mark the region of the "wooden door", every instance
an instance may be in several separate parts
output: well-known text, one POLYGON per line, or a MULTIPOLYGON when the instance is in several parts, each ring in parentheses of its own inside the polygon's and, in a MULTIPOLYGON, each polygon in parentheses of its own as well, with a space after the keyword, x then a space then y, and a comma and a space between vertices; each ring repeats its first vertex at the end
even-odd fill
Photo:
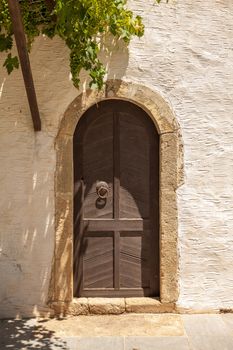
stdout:
POLYGON ((83 116, 78 124, 74 136, 74 282, 74 296, 103 296, 112 297, 143 296, 159 296, 159 136, 149 116, 139 107, 129 102, 117 100, 106 100, 90 108, 83 116))

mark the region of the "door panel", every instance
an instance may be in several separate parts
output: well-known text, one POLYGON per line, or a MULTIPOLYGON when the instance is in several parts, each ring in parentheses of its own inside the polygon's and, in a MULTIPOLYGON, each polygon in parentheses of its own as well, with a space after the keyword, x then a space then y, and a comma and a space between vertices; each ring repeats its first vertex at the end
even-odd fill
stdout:
POLYGON ((125 101, 113 100, 106 100, 92 107, 84 114, 75 131, 74 138, 74 280, 74 296, 159 296, 159 144, 159 138, 153 123, 144 111, 135 105, 125 101))
POLYGON ((88 126, 83 138, 82 149, 82 155, 83 159, 82 168, 82 176, 85 180, 85 188, 83 208, 83 218, 113 218, 113 192, 112 188, 113 170, 112 162, 113 156, 113 150, 112 146, 113 140, 113 119, 111 113, 102 112, 104 113, 98 118, 92 121, 88 126), (101 180, 108 183, 110 189, 107 202, 103 203, 96 197, 96 182, 101 180))
POLYGON ((120 217, 125 218, 149 218, 149 207, 150 203, 149 198, 149 189, 150 153, 150 138, 148 138, 148 131, 143 122, 140 114, 138 110, 130 111, 119 112, 120 136, 120 217))
POLYGON ((91 236, 87 236, 84 241, 84 245, 83 272, 84 279, 83 288, 113 288, 113 236, 108 236, 96 235, 96 237, 91 236))
POLYGON ((145 230, 143 234, 141 231, 139 236, 136 231, 133 236, 132 234, 127 237, 127 232, 121 236, 120 245, 120 287, 127 288, 150 288, 150 271, 149 250, 148 237, 145 237, 146 233, 145 230))

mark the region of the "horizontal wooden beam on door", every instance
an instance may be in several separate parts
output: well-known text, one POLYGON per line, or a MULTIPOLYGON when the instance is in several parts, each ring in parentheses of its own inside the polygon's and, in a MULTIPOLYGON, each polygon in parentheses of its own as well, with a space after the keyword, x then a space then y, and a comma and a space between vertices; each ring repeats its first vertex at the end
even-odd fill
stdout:
POLYGON ((19 2, 16 0, 8 0, 9 10, 12 22, 13 30, 19 57, 23 76, 26 91, 30 109, 34 128, 35 131, 41 131, 41 121, 37 101, 34 85, 30 64, 29 56, 28 54, 26 41, 22 19, 21 15, 19 2))
POLYGON ((84 230, 88 232, 101 231, 142 231, 149 228, 150 223, 149 220, 137 219, 84 219, 84 230))
POLYGON ((125 288, 121 288, 120 290, 117 290, 113 288, 98 288, 92 289, 88 288, 84 288, 81 294, 85 297, 96 297, 97 294, 100 297, 109 297, 110 295, 113 297, 147 297, 151 296, 151 290, 148 288, 133 288, 129 289, 125 288))

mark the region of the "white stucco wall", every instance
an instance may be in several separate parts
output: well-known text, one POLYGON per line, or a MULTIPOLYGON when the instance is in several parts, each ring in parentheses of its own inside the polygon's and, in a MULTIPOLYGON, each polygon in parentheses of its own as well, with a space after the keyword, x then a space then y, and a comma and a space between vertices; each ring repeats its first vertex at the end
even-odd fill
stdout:
MULTIPOLYGON (((179 280, 180 288, 179 307, 199 309, 233 308, 233 178, 233 39, 233 2, 225 0, 179 0, 166 4, 155 5, 153 0, 131 0, 131 7, 144 17, 145 35, 142 39, 134 39, 127 50, 118 45, 120 49, 107 57, 110 77, 143 84, 161 93, 171 105, 180 124, 184 145, 185 184, 178 190, 180 271, 179 280)), ((68 53, 61 40, 51 40, 41 37, 33 46, 31 61, 42 122, 42 132, 34 134, 20 70, 8 76, 2 68, 0 74, 0 265, 0 317, 10 317, 18 314, 30 315, 39 310, 46 310, 46 304, 54 242, 54 185, 55 157, 54 142, 63 113, 71 102, 79 93, 72 85, 69 78, 68 53)))

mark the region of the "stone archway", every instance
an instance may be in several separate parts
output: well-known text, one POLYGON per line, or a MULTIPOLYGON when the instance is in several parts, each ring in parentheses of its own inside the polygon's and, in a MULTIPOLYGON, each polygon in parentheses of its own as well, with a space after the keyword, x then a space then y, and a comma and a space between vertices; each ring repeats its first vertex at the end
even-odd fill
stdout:
POLYGON ((160 300, 159 305, 162 311, 166 305, 175 305, 179 295, 178 280, 178 249, 177 245, 178 231, 178 224, 176 190, 183 182, 183 153, 179 126, 171 109, 167 102, 157 93, 148 88, 141 85, 114 80, 107 82, 105 90, 100 92, 90 90, 78 96, 70 105, 64 114, 56 140, 57 164, 55 178, 55 247, 49 295, 49 305, 59 312, 66 310, 71 313, 75 313, 75 302, 73 298, 73 177, 73 134, 79 120, 85 111, 94 104, 106 99, 124 99, 140 106, 151 118, 155 125, 160 136, 160 300))

